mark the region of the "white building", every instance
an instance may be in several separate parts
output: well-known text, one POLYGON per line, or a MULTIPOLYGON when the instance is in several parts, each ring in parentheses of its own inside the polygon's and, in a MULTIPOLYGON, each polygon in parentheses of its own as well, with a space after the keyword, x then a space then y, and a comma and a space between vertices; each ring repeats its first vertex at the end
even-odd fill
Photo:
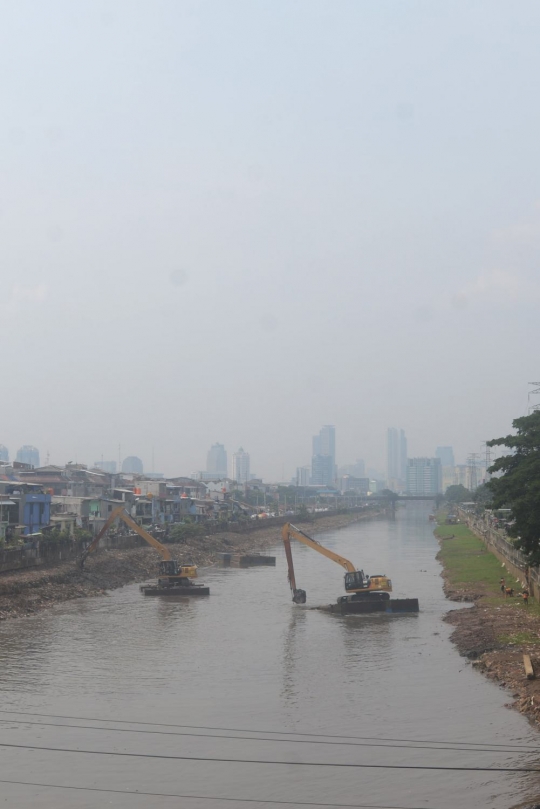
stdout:
POLYGON ((249 453, 245 452, 241 446, 237 452, 233 454, 232 463, 232 478, 240 484, 246 484, 250 479, 250 458, 249 453))
POLYGON ((442 470, 440 458, 411 458, 407 460, 407 470, 406 486, 407 494, 419 496, 424 495, 435 495, 441 493, 442 489, 442 470))
POLYGON ((306 466, 307 467, 298 467, 296 471, 296 478, 295 480, 296 486, 309 486, 310 482, 311 472, 311 468, 306 466))

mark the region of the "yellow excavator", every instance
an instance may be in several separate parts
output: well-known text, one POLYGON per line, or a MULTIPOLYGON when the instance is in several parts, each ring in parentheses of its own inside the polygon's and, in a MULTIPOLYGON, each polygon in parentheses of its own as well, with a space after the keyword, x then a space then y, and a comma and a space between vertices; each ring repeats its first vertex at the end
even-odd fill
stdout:
POLYGON ((193 565, 180 565, 172 556, 168 548, 160 542, 128 515, 123 506, 119 506, 111 514, 100 531, 89 545, 83 552, 80 559, 81 570, 89 554, 96 550, 102 538, 116 520, 120 520, 140 536, 161 554, 162 560, 159 564, 159 577, 156 585, 144 585, 139 589, 146 595, 210 595, 209 587, 195 583, 191 580, 197 577, 197 567, 193 565))
POLYGON ((352 595, 341 597, 340 603, 355 601, 385 602, 389 601, 392 588, 392 582, 386 575, 367 576, 362 570, 357 570, 349 560, 329 550, 292 524, 288 523, 282 527, 282 535, 288 567, 288 576, 294 603, 301 604, 306 603, 306 591, 296 587, 295 577, 290 538, 293 538, 342 566, 346 571, 344 579, 346 593, 352 595))

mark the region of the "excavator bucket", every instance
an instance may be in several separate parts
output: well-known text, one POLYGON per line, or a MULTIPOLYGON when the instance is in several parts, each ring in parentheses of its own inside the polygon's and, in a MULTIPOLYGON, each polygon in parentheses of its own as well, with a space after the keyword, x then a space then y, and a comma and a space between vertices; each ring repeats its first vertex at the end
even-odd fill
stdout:
POLYGON ((306 603, 307 595, 305 590, 301 589, 295 589, 293 592, 293 602, 297 604, 302 604, 306 603))

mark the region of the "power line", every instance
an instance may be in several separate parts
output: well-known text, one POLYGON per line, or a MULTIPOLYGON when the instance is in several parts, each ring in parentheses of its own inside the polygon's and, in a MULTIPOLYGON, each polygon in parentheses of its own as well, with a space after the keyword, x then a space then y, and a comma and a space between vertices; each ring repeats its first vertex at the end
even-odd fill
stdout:
POLYGON ((451 771, 470 772, 515 772, 540 773, 540 768, 469 767, 422 765, 393 765, 346 763, 263 760, 252 760, 216 757, 186 756, 95 750, 87 750, 7 743, 0 742, 0 747, 8 748, 82 754, 101 755, 120 757, 183 761, 194 761, 224 763, 269 765, 327 767, 357 769, 412 770, 451 771))
POLYGON ((0 779, 0 783, 60 789, 106 793, 134 796, 157 797, 191 799, 214 801, 282 805, 318 807, 331 807, 353 809, 428 809, 424 807, 412 807, 377 805, 329 803, 302 801, 270 800, 243 798, 220 797, 199 795, 186 795, 166 793, 154 793, 150 792, 121 790, 92 787, 73 786, 19 781, 15 780, 0 779))
POLYGON ((474 752, 470 745, 497 748, 511 748, 510 752, 517 751, 525 751, 536 752, 537 748, 524 745, 517 745, 483 742, 456 742, 452 740, 435 740, 374 737, 363 737, 344 735, 307 733, 284 731, 206 726, 196 726, 167 723, 99 718, 47 714, 31 712, 13 711, 0 709, 0 714, 7 714, 21 716, 26 716, 96 722, 109 722, 117 724, 133 724, 158 727, 184 728, 190 730, 209 730, 233 733, 264 733, 270 735, 293 736, 300 736, 316 738, 345 739, 364 741, 409 742, 416 744, 458 744, 469 745, 462 749, 474 752))
MULTIPOLYGON (((437 743, 445 746, 424 745, 414 742, 406 742, 402 744, 389 743, 379 744, 372 741, 324 741, 320 739, 281 739, 251 736, 237 736, 188 732, 176 732, 152 730, 140 730, 125 728, 112 728, 101 726, 77 725, 66 725, 41 721, 37 722, 24 719, 20 720, 14 719, 0 719, 0 723, 13 723, 36 726, 75 729, 85 729, 112 732, 134 733, 180 737, 204 738, 232 740, 264 741, 273 743, 302 744, 312 744, 334 746, 364 747, 390 749, 457 751, 499 753, 514 753, 519 751, 514 749, 504 748, 498 749, 477 747, 472 749, 456 746, 448 746, 444 743, 437 743)), ((523 747, 522 752, 540 752, 540 748, 523 747)))

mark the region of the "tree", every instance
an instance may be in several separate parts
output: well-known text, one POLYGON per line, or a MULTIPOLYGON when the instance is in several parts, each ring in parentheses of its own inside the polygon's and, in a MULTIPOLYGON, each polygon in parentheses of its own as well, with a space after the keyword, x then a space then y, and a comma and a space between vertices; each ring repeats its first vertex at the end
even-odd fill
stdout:
POLYGON ((399 501, 399 495, 391 490, 387 488, 386 488, 381 491, 381 496, 382 496, 390 502, 388 503, 394 504, 398 499, 399 501))
POLYGON ((511 450, 510 454, 498 458, 488 470, 492 473, 502 473, 500 477, 495 477, 487 484, 493 495, 493 508, 507 508, 512 510, 514 522, 508 526, 508 533, 517 538, 516 546, 525 552, 532 564, 540 564, 540 411, 536 411, 527 416, 513 420, 513 428, 517 431, 515 435, 511 435, 486 442, 488 446, 504 446, 511 450))
POLYGON ((478 487, 474 493, 473 498, 476 504, 484 508, 488 507, 492 504, 493 498, 493 493, 490 488, 487 484, 483 484, 478 487))
POLYGON ((459 503, 467 502, 471 500, 471 492, 465 487, 461 484, 453 485, 448 487, 445 494, 445 497, 448 503, 456 504, 459 503))
POLYGON ((444 501, 445 498, 443 494, 439 493, 435 495, 435 505, 437 509, 439 509, 444 501))
POLYGON ((305 504, 302 503, 297 509, 296 514, 300 521, 305 522, 311 522, 313 519, 307 508, 305 504))

